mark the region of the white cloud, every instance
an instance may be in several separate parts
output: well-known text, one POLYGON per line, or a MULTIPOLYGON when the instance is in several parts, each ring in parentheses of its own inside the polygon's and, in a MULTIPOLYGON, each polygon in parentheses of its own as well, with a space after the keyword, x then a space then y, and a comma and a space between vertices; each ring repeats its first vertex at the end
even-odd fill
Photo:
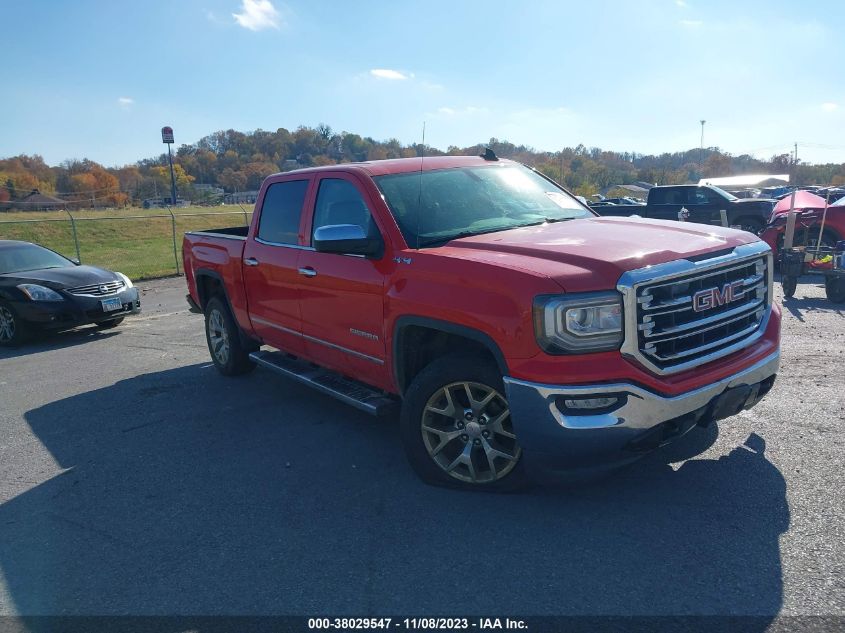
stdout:
POLYGON ((840 106, 836 103, 830 102, 826 102, 822 104, 821 105, 821 109, 826 112, 832 112, 838 109, 839 107, 840 106))
POLYGON ((133 99, 129 97, 119 97, 117 100, 118 104, 123 107, 128 107, 134 104, 134 99, 133 99))
POLYGON ((274 28, 278 29, 281 16, 277 10, 269 0, 242 0, 241 13, 233 13, 232 15, 240 26, 253 31, 257 31, 269 28, 274 28))
POLYGON ((407 74, 391 69, 371 69, 369 72, 371 76, 381 79, 394 80, 405 80, 413 77, 413 74, 407 74))
POLYGON ((692 28, 696 28, 702 26, 703 22, 699 20, 693 20, 685 19, 679 21, 680 24, 686 27, 692 28))

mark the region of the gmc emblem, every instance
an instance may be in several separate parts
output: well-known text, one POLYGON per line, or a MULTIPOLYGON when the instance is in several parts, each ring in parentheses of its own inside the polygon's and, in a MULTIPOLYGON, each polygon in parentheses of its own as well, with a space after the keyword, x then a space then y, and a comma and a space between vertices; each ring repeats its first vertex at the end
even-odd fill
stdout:
POLYGON ((745 295, 744 285, 744 281, 740 280, 724 285, 722 288, 716 287, 706 289, 696 292, 693 296, 693 310, 699 312, 709 310, 741 299, 745 295))

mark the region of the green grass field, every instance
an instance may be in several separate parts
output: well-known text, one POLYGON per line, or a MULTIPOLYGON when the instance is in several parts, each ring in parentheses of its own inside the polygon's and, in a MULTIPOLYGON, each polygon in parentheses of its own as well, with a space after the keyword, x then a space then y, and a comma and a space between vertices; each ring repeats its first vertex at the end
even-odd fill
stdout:
MULTIPOLYGON (((143 209, 132 208, 123 210, 73 211, 79 245, 80 260, 84 263, 120 271, 135 280, 173 275, 177 272, 173 246, 173 223, 167 209, 143 209)), ((71 258, 77 257, 70 217, 63 211, 45 212, 0 212, 0 239, 26 240, 43 245, 71 258)), ((187 231, 202 230, 247 224, 252 215, 252 206, 229 205, 213 207, 190 207, 174 209, 176 238, 176 255, 179 261, 179 271, 182 271, 181 251, 182 235, 187 231)))

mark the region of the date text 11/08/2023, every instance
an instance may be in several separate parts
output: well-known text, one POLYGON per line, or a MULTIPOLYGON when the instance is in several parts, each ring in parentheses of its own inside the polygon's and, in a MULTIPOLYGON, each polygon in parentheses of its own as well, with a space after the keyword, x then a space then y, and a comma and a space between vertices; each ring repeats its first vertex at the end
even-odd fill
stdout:
POLYGON ((505 618, 446 618, 425 617, 417 618, 308 618, 308 630, 358 630, 377 629, 388 630, 392 629, 407 630, 467 630, 471 629, 484 630, 524 630, 529 628, 524 620, 505 618))

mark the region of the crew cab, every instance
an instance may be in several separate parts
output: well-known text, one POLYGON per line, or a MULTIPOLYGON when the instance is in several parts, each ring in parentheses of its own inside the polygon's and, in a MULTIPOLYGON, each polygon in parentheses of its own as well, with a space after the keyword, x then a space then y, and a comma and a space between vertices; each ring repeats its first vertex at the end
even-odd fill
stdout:
POLYGON ((597 207, 595 211, 604 216, 626 216, 637 215, 642 217, 667 220, 679 220, 679 213, 685 215, 682 220, 703 224, 722 225, 721 210, 726 211, 729 225, 757 234, 765 227, 770 217, 775 201, 763 199, 741 199, 715 186, 703 185, 672 185, 670 186, 655 186, 649 190, 646 205, 612 205, 597 207))
POLYGON ((243 374, 260 365, 377 415, 399 411, 400 436, 412 467, 427 483, 494 490, 513 489, 532 479, 619 467, 687 432, 755 405, 772 388, 779 362, 780 310, 772 300, 772 254, 768 246, 750 233, 725 228, 639 218, 602 218, 539 172, 488 153, 483 157, 434 157, 336 165, 270 175, 261 186, 250 226, 185 234, 183 250, 190 305, 205 315, 206 336, 213 364, 225 375, 243 374))

